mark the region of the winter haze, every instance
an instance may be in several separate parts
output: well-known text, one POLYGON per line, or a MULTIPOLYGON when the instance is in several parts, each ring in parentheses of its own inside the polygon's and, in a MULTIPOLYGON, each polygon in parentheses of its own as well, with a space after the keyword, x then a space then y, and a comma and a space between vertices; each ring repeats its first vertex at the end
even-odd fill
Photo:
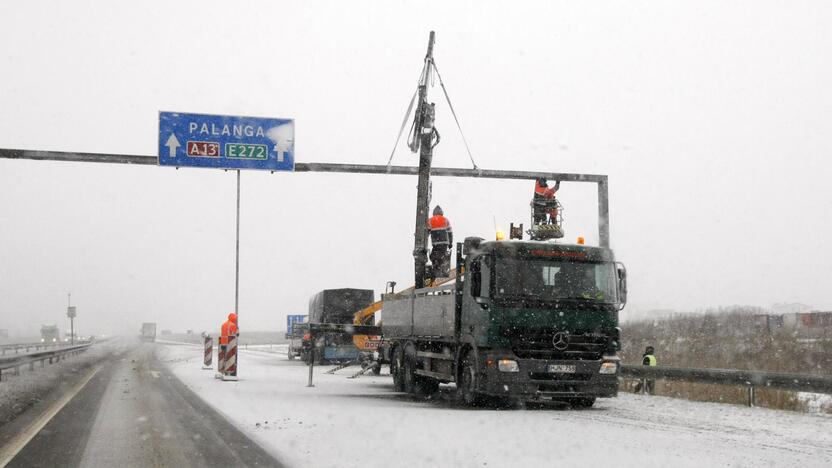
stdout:
MULTIPOLYGON (((429 30, 437 31, 436 61, 478 165, 483 168, 609 174, 612 246, 629 271, 630 301, 622 319, 658 308, 694 309, 717 305, 799 302, 831 310, 832 249, 827 241, 831 231, 832 69, 832 5, 828 2, 510 2, 28 2, 0 3, 0 148, 156 155, 159 110, 295 118, 297 161, 386 164, 422 64, 429 30)), ((0 328, 33 335, 41 324, 56 322, 67 330, 66 294, 71 291, 80 333, 137 333, 141 321, 158 321, 160 329, 217 329, 234 302, 234 232, 235 178, 233 172, 139 166, 0 160, 0 328)), ((247 171, 242 176, 240 329, 282 330, 287 313, 305 313, 309 296, 323 288, 358 287, 381 291, 388 280, 411 284, 416 177, 304 173, 276 174, 247 171)), ((433 178, 433 204, 441 204, 457 235, 494 236, 494 220, 505 230, 510 222, 528 222, 532 182, 433 178)), ((561 189, 568 240, 580 235, 597 244, 595 186, 564 182, 561 189)), ((471 167, 438 82, 429 92, 436 105, 441 142, 435 151, 434 166, 471 167)), ((419 161, 401 143, 392 162, 412 166, 419 161)))

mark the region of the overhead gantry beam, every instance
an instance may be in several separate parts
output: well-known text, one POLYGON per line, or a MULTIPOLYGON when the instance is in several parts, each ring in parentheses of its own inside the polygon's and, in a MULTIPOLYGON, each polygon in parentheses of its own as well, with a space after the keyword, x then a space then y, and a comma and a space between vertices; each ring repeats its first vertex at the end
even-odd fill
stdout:
MULTIPOLYGON (((499 179, 532 180, 539 178, 569 182, 581 182, 596 183, 598 188, 598 210, 599 242, 602 247, 608 248, 610 240, 609 225, 609 209, 608 180, 607 175, 501 170, 432 167, 430 176, 499 179)), ((0 148, 0 159, 20 159, 52 161, 107 163, 137 165, 159 165, 157 156, 97 153, 91 153, 6 149, 0 148)), ((418 175, 418 166, 399 166, 329 163, 311 163, 295 162, 295 172, 361 173, 366 174, 418 175)))

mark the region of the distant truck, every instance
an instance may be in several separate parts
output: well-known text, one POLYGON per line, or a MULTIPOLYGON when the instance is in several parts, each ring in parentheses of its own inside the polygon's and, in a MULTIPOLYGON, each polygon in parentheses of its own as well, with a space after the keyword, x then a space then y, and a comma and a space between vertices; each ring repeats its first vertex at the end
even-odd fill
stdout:
POLYGON ((46 343, 56 343, 60 341, 60 334, 58 326, 55 324, 45 324, 41 326, 41 342, 46 343))
MULTIPOLYGON (((355 313, 368 306, 374 302, 374 290, 345 288, 324 290, 311 297, 309 304, 309 314, 308 321, 313 323, 352 324, 355 313)), ((326 335, 318 338, 315 344, 315 360, 319 363, 352 361, 359 357, 359 351, 354 344, 351 337, 347 335, 326 335)), ((302 347, 301 354, 302 360, 308 363, 310 358, 311 342, 302 347)))
POLYGON ((287 331, 285 337, 288 341, 288 346, 287 355, 289 360, 293 360, 298 357, 302 357, 304 346, 307 350, 310 344, 309 341, 308 330, 298 325, 300 325, 308 322, 308 315, 287 315, 287 331))
POLYGON ((480 238, 467 238, 464 244, 457 244, 457 276, 453 283, 384 297, 382 331, 396 390, 412 393, 434 393, 441 383, 455 382, 461 399, 468 404, 474 404, 485 396, 527 401, 555 400, 581 407, 592 407, 597 397, 617 396, 620 338, 618 315, 626 300, 626 273, 622 264, 615 262, 611 249, 583 245, 533 241, 484 241, 480 238))
POLYGON ((156 334, 156 323, 144 322, 141 327, 140 340, 148 342, 155 342, 156 334))

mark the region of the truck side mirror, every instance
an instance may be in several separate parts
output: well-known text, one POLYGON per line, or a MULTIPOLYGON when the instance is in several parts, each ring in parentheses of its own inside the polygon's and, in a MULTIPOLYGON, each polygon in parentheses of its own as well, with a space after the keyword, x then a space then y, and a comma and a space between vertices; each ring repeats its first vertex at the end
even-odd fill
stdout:
POLYGON ((621 263, 616 263, 616 267, 618 280, 618 289, 619 301, 621 309, 623 309, 627 301, 627 275, 625 266, 621 263))

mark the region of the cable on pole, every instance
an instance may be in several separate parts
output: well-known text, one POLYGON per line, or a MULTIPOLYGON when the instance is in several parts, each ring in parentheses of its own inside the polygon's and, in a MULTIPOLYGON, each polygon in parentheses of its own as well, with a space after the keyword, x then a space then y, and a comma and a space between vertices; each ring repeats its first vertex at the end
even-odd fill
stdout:
POLYGON ((392 160, 399 142, 407 123, 409 116, 411 112, 418 93, 418 88, 414 92, 409 104, 394 145, 387 163, 387 166, 390 167, 392 160))
POLYGON ((437 76, 444 95, 454 118, 468 154, 469 158, 471 160, 474 170, 479 169, 475 162, 466 139, 460 125, 459 121, 444 84, 435 62, 433 62, 433 67, 437 76))

